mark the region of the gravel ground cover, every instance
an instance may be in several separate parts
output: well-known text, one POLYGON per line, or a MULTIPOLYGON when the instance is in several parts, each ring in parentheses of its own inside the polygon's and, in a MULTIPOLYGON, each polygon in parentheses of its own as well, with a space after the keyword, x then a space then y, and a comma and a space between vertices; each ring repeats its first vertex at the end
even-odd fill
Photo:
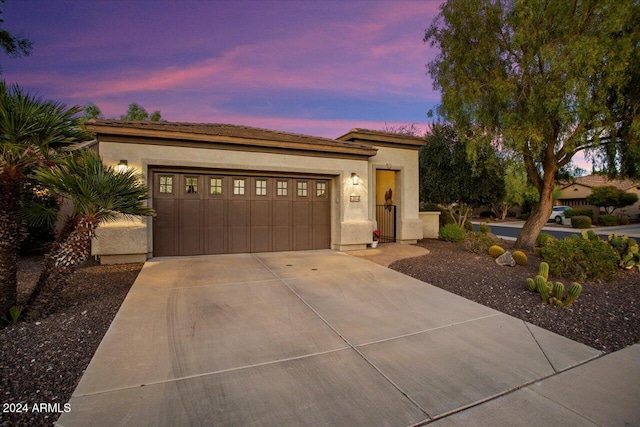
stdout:
MULTIPOLYGON (((52 426, 70 397, 140 270, 143 264, 135 264, 107 266, 89 262, 75 274, 72 280, 56 301, 52 314, 48 317, 31 322, 22 322, 0 330, 0 426, 52 426), (34 405, 49 404, 42 412, 34 412, 34 405)), ((19 299, 25 300, 39 273, 42 259, 37 257, 29 257, 21 260, 19 267, 19 299)))
MULTIPOLYGON (((582 282, 583 292, 573 306, 565 308, 557 308, 542 304, 538 294, 526 291, 525 279, 536 276, 541 259, 536 254, 528 254, 529 261, 527 266, 506 267, 498 265, 489 255, 478 255, 467 252, 462 244, 426 239, 417 243, 430 251, 429 255, 397 261, 389 266, 393 269, 456 294, 608 353, 636 343, 640 340, 640 273, 637 269, 619 272, 613 282, 582 282)), ((567 288, 572 281, 550 277, 554 281, 562 281, 567 288)), ((505 242, 504 246, 509 247, 511 242, 505 242)))

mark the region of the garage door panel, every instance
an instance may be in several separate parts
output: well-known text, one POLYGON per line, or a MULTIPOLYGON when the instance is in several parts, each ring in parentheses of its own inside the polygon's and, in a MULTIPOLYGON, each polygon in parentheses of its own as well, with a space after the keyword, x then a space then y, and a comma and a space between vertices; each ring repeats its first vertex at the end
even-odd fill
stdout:
POLYGON ((177 206, 177 201, 173 199, 157 199, 155 202, 155 207, 156 215, 154 218, 154 226, 159 227, 174 227, 176 224, 177 214, 176 210, 177 206))
POLYGON ((154 207, 157 212, 153 231, 154 256, 188 255, 319 249, 330 247, 330 208, 328 189, 330 180, 297 179, 277 177, 256 177, 209 174, 154 172, 154 207))
POLYGON ((199 255, 204 253, 202 227, 181 227, 179 235, 179 251, 180 255, 199 255))
POLYGON ((204 227, 225 227, 227 222, 226 217, 226 201, 221 199, 215 199, 213 200, 209 199, 204 201, 204 227))
POLYGON ((153 252, 154 256, 173 256, 178 254, 177 247, 177 231, 175 227, 154 227, 153 252))
POLYGON ((288 251, 293 250, 292 213, 292 202, 289 200, 281 200, 277 199, 273 201, 273 214, 272 218, 273 230, 273 251, 288 251))
POLYGON ((179 227, 201 227, 203 219, 203 204, 201 200, 196 199, 196 200, 189 199, 187 200, 181 200, 179 204, 179 227))
POLYGON ((227 239, 227 227, 205 227, 204 231, 205 239, 205 254, 223 254, 228 252, 227 239))
POLYGON ((228 210, 229 214, 228 221, 228 225, 231 227, 248 227, 250 218, 249 216, 250 208, 250 202, 247 200, 232 200, 228 202, 228 210))
POLYGON ((271 217, 271 201, 255 201, 255 200, 251 202, 251 227, 270 227, 272 222, 271 217))

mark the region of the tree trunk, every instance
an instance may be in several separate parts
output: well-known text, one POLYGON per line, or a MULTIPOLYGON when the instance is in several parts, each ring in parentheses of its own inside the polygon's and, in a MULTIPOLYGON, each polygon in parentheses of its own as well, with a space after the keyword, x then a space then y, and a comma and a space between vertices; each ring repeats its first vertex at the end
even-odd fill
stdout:
POLYGON ((44 268, 28 301, 29 311, 29 318, 33 319, 48 314, 52 303, 71 276, 90 256, 91 242, 99 223, 94 217, 82 217, 77 220, 76 227, 63 242, 54 245, 51 253, 47 255, 44 268))
POLYGON ((553 206, 553 193, 554 187, 553 172, 549 177, 546 173, 542 190, 540 193, 540 199, 538 203, 534 205, 532 212, 530 216, 525 223, 515 243, 515 247, 518 248, 531 251, 534 247, 538 236, 541 230, 548 222, 553 206))
POLYGON ((503 222, 506 218, 507 217, 510 206, 511 205, 503 205, 501 211, 501 219, 503 222))
POLYGON ((11 174, 6 171, 2 171, 0 175, 0 315, 6 314, 10 308, 17 304, 17 269, 19 246, 24 236, 22 231, 22 223, 17 215, 17 211, 21 198, 21 184, 19 179, 15 179, 15 174, 11 174))

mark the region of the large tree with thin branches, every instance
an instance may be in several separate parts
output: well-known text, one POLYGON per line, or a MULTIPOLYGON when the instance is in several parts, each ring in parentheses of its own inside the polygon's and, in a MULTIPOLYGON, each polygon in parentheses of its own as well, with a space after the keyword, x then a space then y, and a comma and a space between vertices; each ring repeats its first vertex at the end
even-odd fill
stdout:
POLYGON ((546 223, 552 208, 554 183, 558 171, 569 163, 577 152, 617 146, 616 155, 602 156, 602 161, 608 163, 608 170, 616 170, 615 166, 629 164, 619 159, 637 152, 640 121, 637 114, 640 101, 631 97, 638 89, 631 86, 640 72, 638 53, 640 42, 640 13, 636 0, 587 0, 559 1, 537 0, 449 0, 441 7, 441 12, 425 34, 424 41, 439 49, 439 54, 428 65, 428 70, 442 95, 439 114, 460 128, 483 127, 486 138, 472 141, 471 151, 485 143, 492 143, 513 151, 522 157, 528 178, 541 194, 515 245, 522 248, 532 248, 539 232, 546 223))

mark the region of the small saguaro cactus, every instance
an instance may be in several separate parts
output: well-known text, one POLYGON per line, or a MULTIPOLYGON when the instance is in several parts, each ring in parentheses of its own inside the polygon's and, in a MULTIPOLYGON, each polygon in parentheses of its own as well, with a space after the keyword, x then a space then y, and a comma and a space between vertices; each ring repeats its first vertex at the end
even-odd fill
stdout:
POLYGON ((531 278, 527 278, 526 281, 527 289, 532 292, 536 292, 536 285, 535 280, 531 278))
POLYGON ((539 275, 535 277, 536 289, 537 291, 540 295, 543 303, 547 303, 549 299, 549 289, 546 281, 544 277, 540 275, 539 275))
POLYGON ((548 263, 544 262, 541 262, 539 268, 538 276, 539 275, 543 277, 545 281, 548 280, 549 271, 549 267, 548 263))
POLYGON ((553 286, 553 293, 556 299, 562 301, 564 294, 565 289, 564 285, 560 282, 556 282, 553 286))
POLYGON ((564 306, 569 306, 573 304, 580 294, 582 290, 582 286, 579 283, 575 282, 570 285, 570 286, 567 291, 567 297, 564 302, 564 306))

